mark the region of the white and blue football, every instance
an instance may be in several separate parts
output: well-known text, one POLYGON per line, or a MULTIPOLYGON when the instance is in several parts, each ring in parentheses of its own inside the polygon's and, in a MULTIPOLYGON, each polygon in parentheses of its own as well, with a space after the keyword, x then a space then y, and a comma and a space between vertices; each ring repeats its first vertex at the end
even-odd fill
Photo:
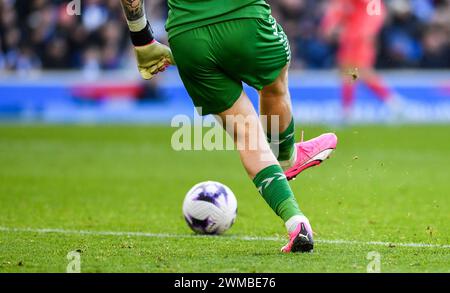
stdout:
POLYGON ((234 223, 237 213, 237 200, 230 188, 218 182, 211 181, 207 181, 197 184, 189 190, 185 197, 183 205, 183 213, 186 221, 190 228, 197 233, 202 234, 221 234, 228 230, 234 223))

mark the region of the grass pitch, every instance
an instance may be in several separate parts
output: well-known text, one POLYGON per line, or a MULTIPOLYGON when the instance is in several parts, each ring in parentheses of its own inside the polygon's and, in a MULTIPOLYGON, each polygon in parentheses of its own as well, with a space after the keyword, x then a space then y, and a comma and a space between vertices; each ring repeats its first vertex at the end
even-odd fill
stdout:
MULTIPOLYGON (((243 170, 236 152, 175 152, 169 147, 173 129, 162 127, 99 126, 36 126, 4 125, 0 128, 0 272, 65 272, 68 262, 66 254, 77 249, 81 254, 81 272, 366 272, 368 252, 375 251, 381 254, 381 272, 450 272, 450 128, 446 126, 361 127, 336 130, 340 140, 335 155, 319 167, 307 171, 291 184, 302 209, 310 219, 318 241, 313 254, 282 255, 279 250, 285 241, 284 227, 259 195, 243 170), (216 180, 228 185, 237 196, 239 209, 236 224, 223 237, 195 237, 185 223, 180 210, 184 195, 195 183, 206 180, 216 180), (152 235, 95 234, 99 232, 146 232, 152 235), (368 243, 372 241, 383 241, 392 245, 368 243), (55 231, 36 230, 45 228, 60 229, 55 231), (399 246, 398 243, 414 243, 410 246, 399 246), (261 238, 245 238, 254 235, 261 238), (339 240, 336 244, 328 240, 339 240), (360 241, 349 244, 349 240, 360 241)), ((333 129, 307 128, 305 132, 308 138, 333 129)))

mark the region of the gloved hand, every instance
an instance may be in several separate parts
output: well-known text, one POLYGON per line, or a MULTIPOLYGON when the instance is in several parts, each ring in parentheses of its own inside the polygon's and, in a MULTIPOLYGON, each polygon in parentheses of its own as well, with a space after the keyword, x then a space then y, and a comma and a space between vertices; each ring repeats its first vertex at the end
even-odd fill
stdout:
POLYGON ((176 65, 171 51, 169 47, 158 42, 154 39, 152 30, 149 22, 146 20, 146 26, 142 30, 136 31, 130 31, 131 42, 133 43, 139 71, 142 77, 147 80, 153 78, 157 73, 165 70, 170 65, 176 65))
POLYGON ((153 78, 156 74, 163 71, 170 65, 176 65, 171 51, 169 47, 154 40, 147 45, 141 46, 134 46, 139 71, 143 79, 149 79, 153 78))

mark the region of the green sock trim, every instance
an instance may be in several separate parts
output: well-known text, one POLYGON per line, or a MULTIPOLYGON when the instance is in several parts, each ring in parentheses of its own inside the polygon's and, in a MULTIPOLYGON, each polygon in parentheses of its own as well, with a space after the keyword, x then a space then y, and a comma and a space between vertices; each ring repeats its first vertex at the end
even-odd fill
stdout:
POLYGON ((284 174, 282 168, 278 165, 272 165, 265 168, 258 173, 253 180, 253 181, 259 192, 275 213, 285 221, 295 215, 303 215, 299 208, 292 191, 284 174))
POLYGON ((295 126, 294 119, 292 118, 290 123, 287 128, 287 129, 280 133, 279 137, 277 141, 272 140, 271 135, 269 132, 267 135, 268 141, 272 144, 276 143, 278 146, 278 161, 282 161, 289 160, 292 156, 295 149, 295 126))

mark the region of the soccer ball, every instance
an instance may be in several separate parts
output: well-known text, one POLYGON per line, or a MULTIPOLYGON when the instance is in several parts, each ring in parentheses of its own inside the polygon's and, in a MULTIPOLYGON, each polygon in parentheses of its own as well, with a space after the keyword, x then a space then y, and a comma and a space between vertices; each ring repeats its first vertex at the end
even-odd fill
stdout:
POLYGON ((186 222, 193 231, 200 234, 222 234, 230 228, 234 222, 237 214, 237 201, 232 191, 226 186, 218 182, 210 181, 206 181, 196 185, 189 190, 185 197, 183 205, 183 212, 186 222))

